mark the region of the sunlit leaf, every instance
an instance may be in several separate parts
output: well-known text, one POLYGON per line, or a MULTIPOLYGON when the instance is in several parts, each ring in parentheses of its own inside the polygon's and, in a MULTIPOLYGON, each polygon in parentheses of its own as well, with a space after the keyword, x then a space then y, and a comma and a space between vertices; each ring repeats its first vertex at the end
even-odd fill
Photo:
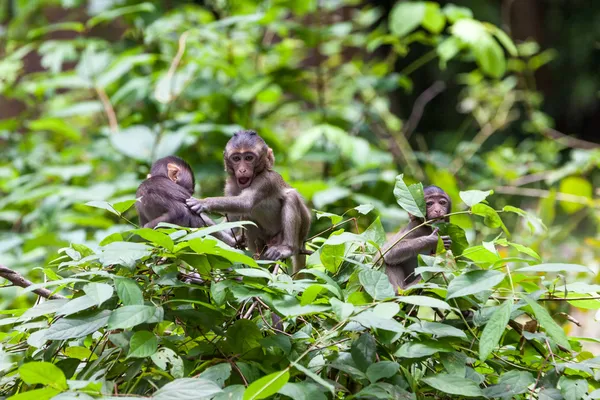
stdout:
POLYGON ((549 336, 558 344, 569 350, 571 349, 569 342, 563 328, 556 323, 545 308, 540 305, 534 300, 527 296, 522 299, 524 299, 531 308, 535 317, 538 321, 542 328, 544 328, 549 336))
POLYGON ((447 293, 446 300, 478 293, 492 288, 501 282, 504 278, 505 274, 499 271, 491 270, 476 270, 465 273, 459 276, 450 282, 447 293))
POLYGON ((391 32, 398 36, 404 36, 418 27, 425 16, 426 11, 425 2, 398 2, 392 9, 389 16, 389 23, 391 32))
POLYGON ((273 395, 279 391, 289 380, 290 376, 289 371, 285 370, 285 371, 276 372, 263 377, 250 384, 244 393, 243 399, 246 400, 263 399, 273 395))
POLYGON ((490 354, 497 346, 501 338, 505 331, 510 318, 513 304, 511 300, 507 300, 499 307, 496 310, 492 315, 486 324, 480 339, 479 346, 479 357, 480 361, 485 361, 490 354))
POLYGON ((471 380, 456 375, 450 374, 439 373, 435 375, 422 378, 422 381, 428 385, 444 393, 467 397, 483 397, 483 393, 478 384, 471 380))

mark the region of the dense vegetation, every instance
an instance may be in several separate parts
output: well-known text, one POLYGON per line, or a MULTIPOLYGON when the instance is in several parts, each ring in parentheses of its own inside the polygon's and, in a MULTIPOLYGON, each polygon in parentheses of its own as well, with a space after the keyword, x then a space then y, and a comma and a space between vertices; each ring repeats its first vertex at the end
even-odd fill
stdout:
POLYGON ((510 398, 565 399, 600 398, 598 341, 594 336, 594 312, 600 308, 597 280, 600 204, 594 197, 600 159, 598 145, 555 131, 551 116, 543 112, 544 98, 536 89, 535 74, 557 54, 530 41, 516 42, 496 24, 480 21, 468 7, 432 2, 398 2, 390 10, 354 1, 209 2, 205 4, 120 1, 8 1, 0 13, 0 95, 4 118, 0 122, 0 277, 9 267, 35 283, 25 289, 5 284, 0 293, 0 395, 20 399, 139 397, 188 399, 335 398, 510 398), (210 231, 245 224, 224 222, 215 228, 190 230, 167 226, 154 230, 138 228, 134 209, 135 191, 155 158, 178 153, 192 164, 198 182, 197 197, 223 193, 222 150, 232 133, 241 128, 256 128, 275 151, 275 169, 309 201, 314 213, 307 270, 292 279, 282 263, 278 269, 208 237, 210 231), (387 236, 407 222, 407 211, 424 210, 421 182, 443 186, 455 204, 449 223, 435 223, 454 239, 452 250, 420 258, 423 282, 396 296, 376 257, 387 236), (428 106, 446 89, 456 96, 443 114, 427 114, 428 106), (435 132, 420 129, 426 118, 460 122, 435 132), (37 299, 32 290, 50 288, 53 299, 37 299), (424 83, 420 71, 434 69, 437 78, 424 83), (283 330, 273 326, 272 312, 284 317, 283 330), (572 333, 581 324, 592 333, 572 333), (409 110, 400 109, 411 98, 409 110))

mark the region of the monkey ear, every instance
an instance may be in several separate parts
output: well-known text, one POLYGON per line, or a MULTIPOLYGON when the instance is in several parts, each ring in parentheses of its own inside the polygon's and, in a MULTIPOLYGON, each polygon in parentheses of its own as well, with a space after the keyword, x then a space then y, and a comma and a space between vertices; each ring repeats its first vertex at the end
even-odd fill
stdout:
POLYGON ((270 170, 271 169, 273 168, 274 162, 275 160, 273 150, 269 147, 267 151, 266 164, 266 168, 270 170))
POLYGON ((172 180, 173 182, 177 182, 180 169, 176 164, 172 163, 168 163, 167 166, 167 172, 168 178, 172 180))

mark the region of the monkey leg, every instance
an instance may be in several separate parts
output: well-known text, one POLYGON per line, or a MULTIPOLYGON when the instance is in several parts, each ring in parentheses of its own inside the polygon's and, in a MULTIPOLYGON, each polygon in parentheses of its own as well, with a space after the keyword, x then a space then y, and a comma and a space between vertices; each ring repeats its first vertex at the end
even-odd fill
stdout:
POLYGON ((306 207, 297 191, 293 189, 289 189, 284 192, 284 198, 281 211, 281 222, 282 232, 274 238, 278 243, 271 246, 265 251, 264 258, 272 260, 280 260, 288 258, 292 256, 293 272, 296 273, 305 267, 305 254, 299 254, 310 227, 310 212, 306 207))

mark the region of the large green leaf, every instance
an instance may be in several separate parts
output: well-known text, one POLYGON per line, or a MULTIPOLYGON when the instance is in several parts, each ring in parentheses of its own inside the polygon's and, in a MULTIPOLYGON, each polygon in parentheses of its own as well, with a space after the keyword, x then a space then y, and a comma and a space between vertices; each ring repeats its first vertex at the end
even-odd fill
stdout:
POLYGON ((168 383, 155 392, 151 399, 156 400, 195 400, 203 398, 212 398, 223 390, 213 382, 202 378, 180 378, 168 383))
POLYGON ((511 300, 507 300, 499 307, 496 310, 492 315, 486 324, 480 339, 479 348, 479 357, 480 361, 485 361, 487 358, 496 347, 505 331, 510 318, 513 304, 511 300))
POLYGON ((254 400, 263 399, 273 395, 279 391, 289 380, 290 376, 289 371, 285 370, 286 371, 281 371, 270 374, 259 379, 250 384, 244 393, 243 400, 254 400))
POLYGON ((491 270, 474 270, 459 276, 450 282, 447 293, 446 300, 459 297, 462 297, 478 293, 492 288, 501 282, 504 278, 505 274, 499 271, 491 270))
POLYGON ((553 319, 545 308, 540 305, 534 300, 527 296, 523 298, 531 308, 535 317, 541 326, 545 329, 547 333, 554 341, 568 350, 571 349, 568 339, 562 327, 557 324, 553 319))
POLYGON ((147 331, 136 331, 130 341, 130 349, 127 358, 143 358, 152 356, 157 351, 158 347, 158 339, 154 333, 147 331))
POLYGON ((364 269, 359 274, 359 279, 365 290, 374 300, 381 300, 395 296, 394 290, 386 274, 378 270, 370 269, 364 269))
POLYGON ((410 2, 406 1, 404 2, 398 2, 392 9, 389 16, 389 23, 391 32, 398 36, 404 36, 420 26, 426 13, 426 7, 424 2, 410 2))
POLYGON ((426 384, 444 393, 447 393, 453 395, 468 397, 483 397, 484 395, 478 384, 471 380, 452 374, 447 374, 439 373, 435 375, 426 377, 421 380, 426 383, 426 384))
POLYGON ((47 385, 59 390, 64 390, 68 388, 66 378, 62 370, 52 363, 46 362, 30 362, 24 364, 19 367, 19 375, 24 382, 30 385, 40 384, 47 385))
POLYGON ((103 310, 91 316, 82 318, 64 318, 58 319, 55 323, 51 325, 45 333, 44 338, 48 340, 62 340, 79 338, 87 336, 89 334, 93 333, 106 326, 110 317, 112 312, 108 310, 103 310))
POLYGON ((418 184, 407 186, 403 179, 403 174, 396 176, 396 181, 393 193, 396 198, 397 202, 405 211, 414 216, 420 218, 425 218, 426 210, 422 184, 418 184))
POLYGON ((121 307, 113 311, 108 323, 110 329, 128 329, 148 321, 153 317, 156 311, 156 307, 144 305, 132 305, 121 307))
POLYGON ((364 333, 359 336, 359 338, 352 343, 351 350, 352 359, 353 359, 356 365, 361 371, 365 372, 371 364, 375 361, 376 353, 376 347, 377 347, 375 339, 368 333, 364 333))

